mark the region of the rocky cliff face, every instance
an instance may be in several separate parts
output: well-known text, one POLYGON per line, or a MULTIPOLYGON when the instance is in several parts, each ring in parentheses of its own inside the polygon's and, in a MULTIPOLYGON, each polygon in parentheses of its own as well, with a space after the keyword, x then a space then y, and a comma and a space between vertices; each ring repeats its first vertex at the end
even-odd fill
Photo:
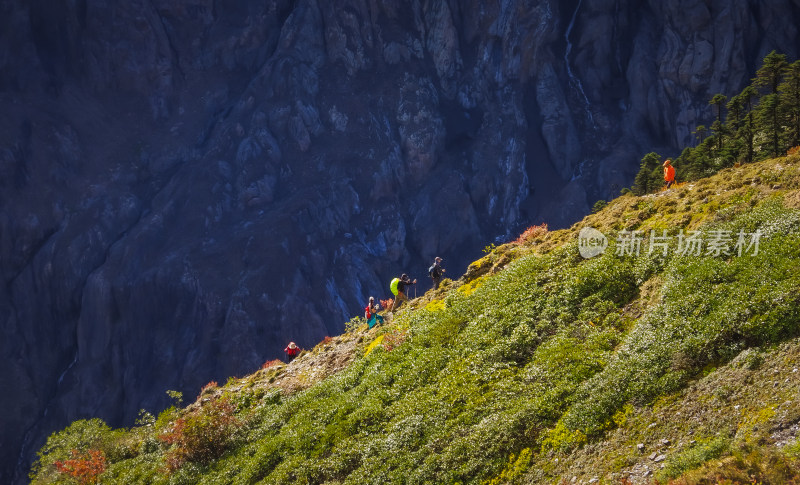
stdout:
POLYGON ((632 182, 642 154, 654 150, 671 155, 692 141, 692 128, 712 118, 707 102, 714 93, 737 94, 773 48, 797 59, 800 2, 675 0, 629 1, 354 1, 272 0, 226 3, 209 0, 47 1, 0 0, 0 165, 0 313, 2 462, 0 482, 23 480, 29 460, 48 434, 74 419, 98 416, 117 426, 132 422, 141 408, 157 412, 167 403, 166 389, 196 392, 205 382, 251 371, 280 353, 288 338, 306 346, 342 330, 342 322, 360 313, 367 296, 387 297, 390 278, 404 271, 422 279, 432 257, 442 255, 450 272, 458 275, 486 243, 516 234, 532 223, 569 226, 598 199, 612 197, 632 182))

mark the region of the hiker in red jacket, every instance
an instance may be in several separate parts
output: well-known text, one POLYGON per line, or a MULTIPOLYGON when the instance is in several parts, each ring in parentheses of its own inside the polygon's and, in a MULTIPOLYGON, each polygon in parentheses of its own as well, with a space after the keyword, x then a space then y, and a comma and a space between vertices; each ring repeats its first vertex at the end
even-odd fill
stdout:
POLYGON ((284 350, 287 355, 287 363, 290 362, 300 353, 301 350, 292 340, 284 350))
POLYGON ((368 304, 365 308, 365 318, 367 319, 368 323, 370 329, 378 323, 383 324, 384 320, 383 316, 377 314, 380 308, 380 305, 375 303, 374 297, 370 296, 368 304))

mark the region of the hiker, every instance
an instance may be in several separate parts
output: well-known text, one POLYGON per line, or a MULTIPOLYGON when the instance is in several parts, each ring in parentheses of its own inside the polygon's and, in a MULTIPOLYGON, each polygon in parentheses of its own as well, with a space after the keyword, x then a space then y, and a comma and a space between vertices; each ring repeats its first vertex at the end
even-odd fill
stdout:
POLYGON ((370 296, 368 304, 365 308, 365 317, 367 320, 370 329, 374 327, 377 323, 382 324, 384 323, 384 317, 377 314, 380 308, 380 304, 375 303, 374 297, 370 296))
POLYGON ((675 173, 675 169, 671 164, 671 160, 667 159, 663 164, 664 170, 664 179, 666 183, 666 188, 670 188, 670 186, 674 183, 675 173))
POLYGON ((391 311, 393 311, 401 305, 402 301, 408 300, 406 293, 406 288, 409 286, 417 283, 417 280, 415 278, 412 282, 407 274, 402 274, 400 278, 397 280, 396 287, 397 291, 396 296, 392 305, 391 311))
POLYGON ((442 257, 435 257, 433 265, 429 269, 429 275, 433 281, 433 289, 437 290, 441 281, 442 275, 446 270, 441 267, 442 257))
POLYGON ((300 352, 301 350, 292 340, 284 350, 287 355, 287 363, 291 362, 300 352))

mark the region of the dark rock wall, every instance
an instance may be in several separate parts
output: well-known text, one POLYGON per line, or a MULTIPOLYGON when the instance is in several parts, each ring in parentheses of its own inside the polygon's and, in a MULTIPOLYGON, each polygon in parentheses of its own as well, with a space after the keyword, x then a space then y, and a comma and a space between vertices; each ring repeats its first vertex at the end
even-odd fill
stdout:
POLYGON ((343 322, 360 313, 368 295, 386 298, 390 278, 404 271, 421 279, 420 293, 430 286, 423 274, 434 256, 442 255, 451 274, 459 275, 485 244, 513 236, 532 223, 567 226, 587 212, 595 199, 612 197, 632 181, 642 154, 653 150, 672 155, 691 142, 693 128, 712 119, 707 100, 716 93, 737 94, 772 48, 797 59, 800 2, 675 0, 481 1, 189 1, 0 0, 0 323, 4 337, 0 343, 1 483, 24 480, 28 464, 46 436, 74 419, 98 416, 115 426, 130 425, 142 408, 158 413, 167 403, 166 389, 182 390, 191 399, 204 383, 250 372, 280 353, 289 338, 306 347, 343 330, 343 322))

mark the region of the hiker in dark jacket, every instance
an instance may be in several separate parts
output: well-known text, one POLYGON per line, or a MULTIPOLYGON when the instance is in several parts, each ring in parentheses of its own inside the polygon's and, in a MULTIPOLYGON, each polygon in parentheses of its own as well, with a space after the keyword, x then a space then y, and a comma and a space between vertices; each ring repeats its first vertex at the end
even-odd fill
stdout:
POLYGON ((443 274, 446 270, 441 267, 442 257, 436 257, 433 264, 429 269, 429 274, 433 281, 433 288, 434 290, 438 289, 443 274))
POLYGON ((417 280, 415 278, 412 282, 407 274, 402 274, 397 285, 398 292, 392 306, 391 312, 400 306, 401 302, 409 300, 406 294, 406 288, 409 286, 417 283, 417 280))

